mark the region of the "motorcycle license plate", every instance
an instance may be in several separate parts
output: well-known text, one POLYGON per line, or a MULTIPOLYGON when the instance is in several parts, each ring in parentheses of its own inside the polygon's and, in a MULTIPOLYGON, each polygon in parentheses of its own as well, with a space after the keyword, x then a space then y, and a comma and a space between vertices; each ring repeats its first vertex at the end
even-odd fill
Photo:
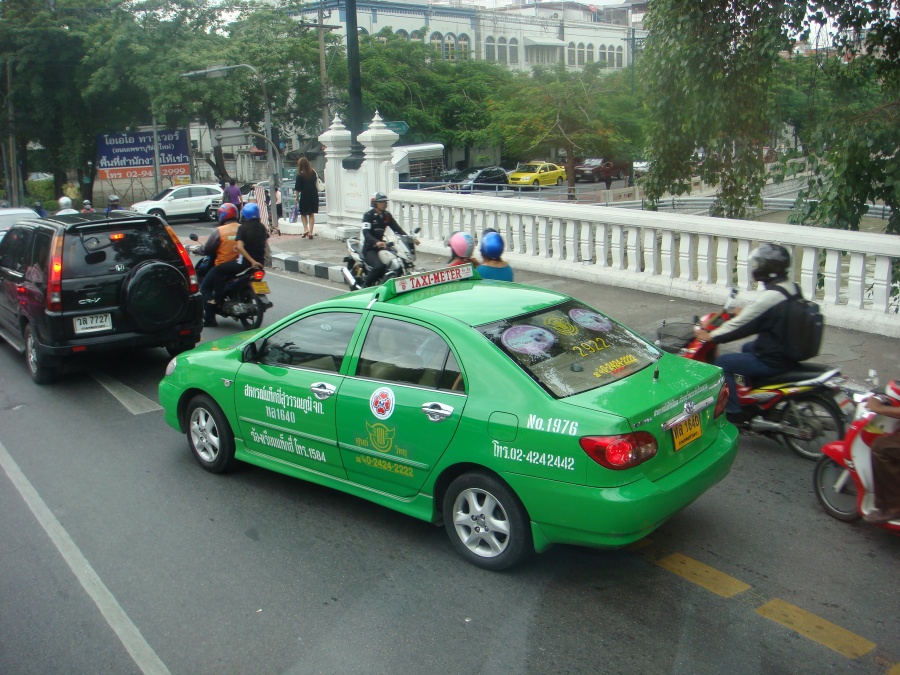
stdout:
POLYGON ((673 439, 674 443, 674 449, 676 452, 702 435, 702 428, 699 414, 695 414, 672 428, 673 439))
POLYGON ((834 396, 835 401, 844 415, 852 415, 855 410, 855 405, 851 398, 847 394, 842 391, 838 391, 834 396))
POLYGON ((255 294, 268 294, 270 291, 267 282, 262 281, 258 282, 252 282, 251 286, 255 294))

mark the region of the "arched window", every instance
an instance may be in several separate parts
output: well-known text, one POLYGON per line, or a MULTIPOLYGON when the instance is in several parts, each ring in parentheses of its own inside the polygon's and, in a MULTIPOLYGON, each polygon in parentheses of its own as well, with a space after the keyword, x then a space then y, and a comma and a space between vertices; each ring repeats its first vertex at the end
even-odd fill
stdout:
POLYGON ((518 45, 517 39, 511 38, 508 44, 509 64, 519 64, 518 45))
POLYGON ((576 48, 574 42, 570 42, 568 46, 568 65, 573 66, 576 64, 576 48))
POLYGON ((454 61, 456 60, 457 42, 457 37, 451 33, 445 36, 444 41, 444 60, 454 61))
POLYGON ((413 31, 410 35, 410 39, 412 40, 416 40, 420 41, 424 38, 422 32, 417 30, 418 31, 413 31))
POLYGON ((586 49, 586 55, 588 63, 592 63, 595 58, 594 51, 594 47, 592 43, 588 43, 586 49))
POLYGON ((439 53, 443 51, 443 38, 442 34, 438 32, 431 33, 430 42, 431 46, 436 49, 439 53))
POLYGON ((607 63, 609 68, 615 67, 615 51, 614 46, 610 45, 607 51, 607 63))
POLYGON ((577 62, 579 66, 585 66, 585 47, 584 43, 579 43, 577 50, 577 62))
POLYGON ((396 31, 396 35, 399 37, 404 39, 408 41, 410 38, 409 34, 405 30, 401 29, 396 31))
POLYGON ((485 60, 491 62, 496 61, 495 42, 494 37, 487 37, 485 41, 485 60))
POLYGON ((616 52, 616 68, 623 68, 623 47, 617 47, 616 52))
POLYGON ((506 39, 501 37, 497 41, 497 61, 500 63, 507 63, 507 46, 506 39))
POLYGON ((469 60, 470 40, 467 34, 460 34, 457 39, 457 60, 469 60))
POLYGON ((607 67, 607 57, 606 46, 601 44, 598 50, 598 62, 601 67, 607 67))

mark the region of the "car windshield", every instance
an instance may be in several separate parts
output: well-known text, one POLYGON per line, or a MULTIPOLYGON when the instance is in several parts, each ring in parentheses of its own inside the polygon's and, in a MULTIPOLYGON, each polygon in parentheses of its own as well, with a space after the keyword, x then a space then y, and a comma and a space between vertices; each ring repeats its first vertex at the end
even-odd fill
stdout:
POLYGON ((594 166, 601 165, 603 160, 602 159, 594 158, 590 158, 585 160, 583 164, 589 166, 594 166))
POLYGON ((174 190, 174 188, 167 188, 161 192, 157 195, 152 197, 149 201, 162 201, 166 197, 171 194, 174 190))
POLYGON ((516 169, 516 173, 537 173, 541 165, 539 164, 527 164, 523 165, 516 169))
POLYGON ((661 356, 661 352, 648 342, 595 310, 575 300, 570 300, 550 308, 480 326, 476 329, 502 350, 548 392, 559 399, 610 384, 642 369, 654 362, 661 356))

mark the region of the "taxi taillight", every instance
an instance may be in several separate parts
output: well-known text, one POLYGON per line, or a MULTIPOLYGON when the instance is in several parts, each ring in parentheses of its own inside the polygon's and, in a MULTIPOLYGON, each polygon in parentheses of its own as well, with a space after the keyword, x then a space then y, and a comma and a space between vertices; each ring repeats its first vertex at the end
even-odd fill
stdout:
POLYGON ((62 311, 62 290, 61 286, 63 249, 63 235, 58 234, 54 236, 51 248, 51 252, 46 299, 46 307, 48 311, 62 311))
POLYGON ((729 388, 727 383, 722 386, 719 393, 714 411, 714 418, 718 418, 725 413, 729 395, 729 388))
POLYGON ((252 278, 254 281, 258 281, 262 280, 265 275, 265 271, 261 269, 257 269, 252 273, 252 278))
POLYGON ((580 446, 589 457, 600 465, 613 470, 621 470, 634 467, 652 458, 657 454, 658 446, 655 437, 647 431, 639 431, 634 433, 609 436, 589 436, 579 439, 580 446))
POLYGON ((189 282, 189 289, 190 293, 195 293, 199 291, 199 284, 196 272, 191 260, 185 248, 175 233, 169 225, 165 225, 165 229, 171 238, 179 253, 186 268, 189 282))

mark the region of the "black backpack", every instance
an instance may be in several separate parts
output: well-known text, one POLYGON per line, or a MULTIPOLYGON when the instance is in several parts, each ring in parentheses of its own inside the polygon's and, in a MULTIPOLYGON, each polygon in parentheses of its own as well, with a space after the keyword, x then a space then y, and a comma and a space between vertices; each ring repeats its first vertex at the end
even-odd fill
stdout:
POLYGON ((824 329, 824 318, 819 309, 819 305, 809 300, 804 299, 799 289, 795 296, 780 286, 773 284, 772 289, 780 292, 787 298, 786 302, 780 303, 778 307, 782 314, 783 325, 785 330, 783 354, 785 358, 799 362, 815 357, 819 353, 824 329))

